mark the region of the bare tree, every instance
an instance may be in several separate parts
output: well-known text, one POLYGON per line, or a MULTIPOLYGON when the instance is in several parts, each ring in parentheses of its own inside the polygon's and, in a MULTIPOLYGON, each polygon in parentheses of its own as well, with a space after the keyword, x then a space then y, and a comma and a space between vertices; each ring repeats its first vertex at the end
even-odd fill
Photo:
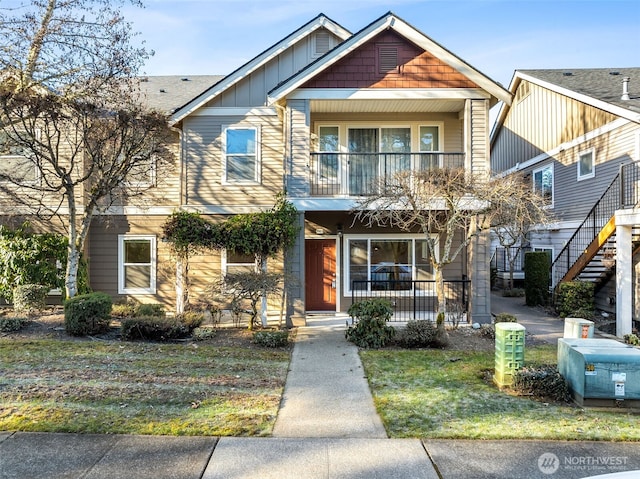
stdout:
POLYGON ((506 183, 489 178, 485 175, 475 176, 461 168, 444 168, 428 170, 399 172, 385 182, 373 187, 374 194, 361 199, 355 209, 355 217, 367 225, 393 226, 407 232, 419 231, 424 234, 434 274, 438 304, 438 326, 440 335, 444 335, 444 315, 446 308, 443 268, 454 261, 460 253, 479 235, 487 231, 498 211, 496 199, 508 195, 506 183))
POLYGON ((148 55, 144 49, 131 46, 133 32, 117 10, 126 3, 140 5, 139 1, 87 0, 35 0, 20 7, 0 10, 0 74, 0 151, 8 160, 0 174, 1 196, 23 214, 45 218, 58 217, 65 228, 69 240, 65 280, 66 295, 72 298, 77 292, 77 275, 80 256, 94 215, 114 205, 124 205, 153 186, 156 181, 153 173, 172 163, 172 152, 167 146, 170 141, 170 131, 164 114, 146 110, 136 85, 135 75, 148 55))
POLYGON ((497 210, 492 223, 493 231, 501 246, 505 248, 505 252, 509 268, 509 278, 508 289, 513 289, 513 275, 517 258, 528 243, 528 236, 532 231, 546 227, 552 219, 547 200, 540 194, 532 189, 530 182, 526 181, 521 174, 514 174, 500 179, 504 184, 509 193, 507 197, 495 198, 497 210))

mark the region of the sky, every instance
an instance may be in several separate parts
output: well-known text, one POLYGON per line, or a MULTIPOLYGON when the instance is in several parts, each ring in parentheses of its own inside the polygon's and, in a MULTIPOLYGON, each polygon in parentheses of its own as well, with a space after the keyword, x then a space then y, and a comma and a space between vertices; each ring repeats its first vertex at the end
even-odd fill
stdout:
POLYGON ((143 73, 149 75, 167 75, 226 74, 230 73, 322 12, 354 34, 387 12, 391 11, 489 77, 508 88, 515 69, 556 68, 618 68, 640 66, 640 1, 634 0, 383 0, 143 0, 146 6, 142 9, 127 7, 124 13, 148 48, 156 53, 145 65, 143 73))

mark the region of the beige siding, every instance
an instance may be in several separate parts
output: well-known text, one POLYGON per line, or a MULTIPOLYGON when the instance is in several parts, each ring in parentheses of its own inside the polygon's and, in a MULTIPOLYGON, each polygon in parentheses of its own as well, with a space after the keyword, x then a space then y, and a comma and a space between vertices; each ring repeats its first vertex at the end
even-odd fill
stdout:
POLYGON ((187 204, 194 206, 221 206, 272 205, 275 195, 282 189, 283 157, 282 120, 276 115, 271 116, 229 117, 196 116, 187 118, 184 123, 185 193, 187 204), (259 145, 261 172, 261 184, 223 184, 223 171, 224 163, 222 137, 223 128, 228 125, 259 126, 259 145))
POLYGON ((513 104, 508 113, 500 132, 494 141, 492 152, 492 167, 494 171, 503 171, 553 148, 560 144, 574 139, 598 128, 616 119, 614 115, 523 80, 519 85, 513 104))
POLYGON ((470 168, 473 174, 483 175, 489 173, 489 144, 488 121, 488 112, 489 104, 488 100, 470 100, 470 111, 471 115, 470 136, 471 158, 470 168))

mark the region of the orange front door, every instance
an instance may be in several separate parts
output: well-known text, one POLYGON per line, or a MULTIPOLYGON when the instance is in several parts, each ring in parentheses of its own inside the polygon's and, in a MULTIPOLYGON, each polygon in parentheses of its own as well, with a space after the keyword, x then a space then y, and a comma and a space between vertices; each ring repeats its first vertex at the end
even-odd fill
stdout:
POLYGON ((321 240, 305 240, 305 269, 306 273, 305 284, 306 306, 307 311, 336 311, 336 259, 335 240, 331 239, 323 239, 321 240))

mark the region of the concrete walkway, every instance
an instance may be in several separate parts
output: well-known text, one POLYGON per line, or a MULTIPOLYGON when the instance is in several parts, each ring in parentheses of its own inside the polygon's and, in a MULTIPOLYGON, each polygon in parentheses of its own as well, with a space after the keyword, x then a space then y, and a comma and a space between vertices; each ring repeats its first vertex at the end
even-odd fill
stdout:
MULTIPOLYGON (((484 441, 388 439, 373 406, 373 402, 356 348, 344 339, 345 319, 315 318, 299 330, 282 403, 272 438, 130 436, 28 433, 0 433, 0 479, 263 479, 530 479, 534 478, 577 479, 593 475, 623 471, 640 470, 640 446, 636 443, 610 443, 577 441, 484 441)), ((494 313, 514 312, 530 333, 541 339, 553 341, 562 335, 563 323, 536 310, 519 305, 519 298, 500 298, 492 295, 494 313)))
POLYGON ((387 438, 383 424, 376 412, 366 377, 358 353, 358 348, 345 339, 345 323, 343 319, 319 318, 309 320, 308 326, 298 329, 296 340, 283 398, 273 433, 273 437, 366 438, 387 438))

